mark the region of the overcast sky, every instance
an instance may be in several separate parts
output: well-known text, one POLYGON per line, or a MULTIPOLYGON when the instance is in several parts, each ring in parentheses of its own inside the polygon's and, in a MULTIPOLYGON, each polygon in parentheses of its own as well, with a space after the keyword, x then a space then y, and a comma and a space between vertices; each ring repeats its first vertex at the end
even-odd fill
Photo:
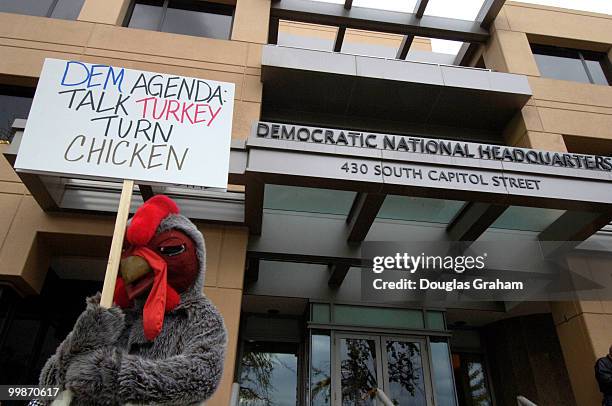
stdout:
MULTIPOLYGON (((476 16, 484 0, 429 0, 426 10, 426 14, 469 20, 473 20, 476 16)), ((539 4, 608 14, 612 15, 612 0, 519 0, 526 3, 539 4)), ((409 12, 413 11, 416 0, 353 0, 353 6, 360 7, 367 7, 409 12)), ((439 52, 456 54, 461 44, 456 42, 432 39, 432 47, 434 52, 439 52)), ((344 0, 317 0, 336 3, 344 3, 344 0)))

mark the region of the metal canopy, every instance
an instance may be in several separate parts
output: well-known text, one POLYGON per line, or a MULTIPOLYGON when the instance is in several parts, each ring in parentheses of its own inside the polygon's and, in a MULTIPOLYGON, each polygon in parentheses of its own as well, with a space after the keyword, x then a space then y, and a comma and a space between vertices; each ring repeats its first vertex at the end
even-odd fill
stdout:
POLYGON ((481 202, 468 202, 446 228, 451 239, 459 241, 475 241, 483 234, 508 207, 501 202, 498 204, 493 204, 481 202))
POLYGON ((465 42, 454 63, 464 66, 472 61, 470 57, 474 55, 481 45, 488 40, 490 28, 506 0, 484 0, 475 20, 471 21, 425 15, 429 0, 417 0, 412 13, 360 7, 352 7, 353 0, 345 0, 344 4, 338 4, 307 0, 279 0, 272 3, 269 33, 269 44, 277 44, 278 36, 278 25, 280 19, 316 24, 338 26, 338 33, 333 48, 336 53, 341 51, 346 29, 356 29, 399 34, 403 33, 404 37, 397 53, 397 59, 405 59, 415 36, 465 42))
POLYGON ((505 3, 505 0, 485 0, 476 18, 476 21, 479 22, 482 28, 489 29, 505 3))
MULTIPOLYGON (((505 3, 505 0, 485 0, 476 18, 482 28, 489 29, 505 3)), ((475 61, 475 57, 479 52, 482 47, 482 44, 474 43, 469 43, 465 42, 461 47, 455 59, 454 64, 462 66, 471 66, 475 61)))
POLYGON ((307 112, 313 116, 311 124, 339 126, 337 120, 348 118, 352 122, 374 120, 378 123, 387 123, 394 132, 405 132, 398 129, 412 125, 423 126, 423 130, 435 133, 433 127, 473 129, 499 134, 515 114, 524 106, 531 95, 531 90, 525 76, 480 69, 342 54, 329 52, 268 45, 263 47, 262 70, 264 116, 279 121, 283 114, 283 121, 291 121, 298 111, 301 121, 307 112))
MULTIPOLYGON (((286 124, 258 123, 247 142, 248 158, 245 177, 249 183, 256 180, 258 193, 252 201, 260 205, 249 210, 263 214, 252 219, 251 232, 248 255, 256 260, 284 261, 330 265, 328 286, 339 287, 351 266, 359 266, 361 260, 360 245, 361 241, 383 241, 391 236, 405 236, 407 228, 414 227, 414 234, 424 241, 474 241, 486 232, 488 236, 507 233, 507 230, 495 230, 490 227, 509 206, 530 206, 566 210, 568 211, 541 233, 527 232, 522 235, 535 241, 565 240, 584 241, 612 219, 612 193, 608 187, 612 174, 604 171, 495 161, 472 157, 455 157, 381 149, 374 146, 340 146, 329 142, 336 135, 352 131, 286 124), (296 213, 263 208, 264 184, 274 184, 356 191, 357 195, 347 216, 296 213), (401 221, 377 220, 377 214, 387 194, 469 201, 448 225, 421 227, 401 221), (479 176, 489 179, 496 177, 530 179, 539 183, 537 189, 492 188, 493 183, 477 181, 479 176), (434 173, 465 173, 476 179, 475 184, 450 183, 442 184, 428 175, 434 173), (419 170, 420 176, 407 176, 410 170, 419 170), (375 166, 389 170, 376 174, 375 166), (393 168, 405 168, 399 174, 393 168)), ((478 144, 462 143, 473 151, 480 149, 478 144)), ((351 132, 358 138, 369 133, 351 132)), ((377 139, 384 138, 385 134, 372 134, 377 139)), ((528 154, 535 150, 517 148, 528 154)), ((251 200, 247 185, 247 201, 251 200)))
POLYGON ((426 8, 428 4, 429 0, 417 0, 413 12, 417 18, 419 18, 423 17, 426 8))
POLYGON ((282 0, 271 3, 271 31, 277 29, 278 19, 316 24, 328 25, 347 28, 427 37, 458 41, 483 43, 487 41, 489 34, 488 30, 481 27, 478 22, 424 15, 420 18, 414 13, 407 13, 359 7, 351 7, 347 9, 344 4, 337 4, 306 0, 282 0))

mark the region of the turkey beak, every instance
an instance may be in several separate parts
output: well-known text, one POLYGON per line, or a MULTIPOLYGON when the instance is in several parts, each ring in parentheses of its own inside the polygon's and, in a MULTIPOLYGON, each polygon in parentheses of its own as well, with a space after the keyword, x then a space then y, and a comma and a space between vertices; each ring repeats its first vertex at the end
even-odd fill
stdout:
POLYGON ((141 257, 137 256, 129 256, 120 260, 120 265, 119 270, 124 281, 126 285, 132 283, 152 271, 149 265, 146 260, 141 257))

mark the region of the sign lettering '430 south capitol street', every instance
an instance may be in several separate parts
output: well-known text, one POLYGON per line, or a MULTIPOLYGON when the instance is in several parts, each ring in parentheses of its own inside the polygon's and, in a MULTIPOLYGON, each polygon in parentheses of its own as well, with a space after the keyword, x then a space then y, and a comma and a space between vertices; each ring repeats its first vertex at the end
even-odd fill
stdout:
POLYGON ((132 179, 144 183, 181 184, 220 188, 227 187, 234 95, 234 84, 194 78, 154 73, 81 62, 47 59, 44 65, 15 166, 18 170, 65 175, 70 174, 94 178, 132 179))

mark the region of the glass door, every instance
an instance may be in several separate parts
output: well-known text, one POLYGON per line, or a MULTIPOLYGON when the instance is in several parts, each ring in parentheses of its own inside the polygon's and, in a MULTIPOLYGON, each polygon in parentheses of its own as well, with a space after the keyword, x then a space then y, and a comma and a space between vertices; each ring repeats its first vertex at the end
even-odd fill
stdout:
POLYGON ((394 405, 419 406, 425 406, 432 404, 430 395, 431 391, 426 350, 426 343, 424 339, 408 337, 381 337, 383 355, 384 391, 394 405))
POLYGON ((335 342, 336 350, 335 370, 337 378, 332 381, 335 385, 334 392, 335 405, 350 406, 376 406, 376 390, 382 377, 380 340, 377 336, 354 335, 336 334, 335 342))
POLYGON ((431 396, 431 385, 429 377, 428 359, 425 340, 420 338, 360 335, 343 333, 334 335, 335 352, 333 388, 334 398, 333 405, 350 406, 380 406, 376 399, 376 388, 382 389, 394 405, 409 406, 423 406, 432 405, 431 396))

